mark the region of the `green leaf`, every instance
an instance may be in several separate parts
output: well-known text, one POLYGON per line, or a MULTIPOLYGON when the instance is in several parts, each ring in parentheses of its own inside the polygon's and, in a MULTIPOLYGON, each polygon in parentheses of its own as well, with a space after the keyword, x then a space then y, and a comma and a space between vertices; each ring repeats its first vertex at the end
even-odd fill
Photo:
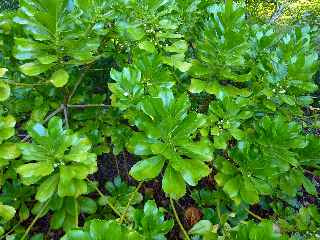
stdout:
POLYGON ((42 202, 46 202, 47 200, 51 198, 56 191, 59 181, 59 176, 60 175, 56 174, 54 175, 53 175, 48 178, 38 187, 37 192, 35 197, 38 201, 42 202))
POLYGON ((6 115, 8 116, 0 117, 0 143, 1 143, 5 140, 10 139, 15 133, 15 129, 16 121, 14 117, 10 115, 6 115))
POLYGON ((71 168, 67 166, 68 167, 61 167, 60 170, 60 180, 58 186, 58 194, 60 197, 64 197, 68 196, 73 197, 77 197, 83 194, 87 193, 87 184, 84 180, 78 179, 75 178, 75 172, 73 172, 71 168))
POLYGON ((191 79, 191 84, 189 90, 192 93, 200 93, 205 90, 206 86, 206 83, 203 81, 196 79, 191 79))
POLYGON ((226 149, 228 145, 228 142, 229 138, 227 134, 225 133, 221 134, 217 136, 214 136, 214 147, 218 149, 226 149))
POLYGON ((34 62, 30 63, 27 63, 23 65, 20 66, 20 69, 25 75, 30 76, 36 76, 48 70, 51 66, 50 64, 46 65, 44 65, 39 63, 34 62))
POLYGON ((80 207, 80 211, 87 214, 92 214, 96 213, 97 209, 97 205, 95 201, 92 199, 88 197, 81 197, 79 200, 80 207))
POLYGON ((139 181, 143 181, 147 180, 152 179, 158 176, 162 169, 164 165, 165 161, 161 156, 155 156, 150 158, 140 161, 133 166, 130 171, 130 175, 134 178, 139 181))
POLYGON ((90 225, 90 235, 91 235, 93 239, 100 240, 104 240, 107 235, 108 237, 108 238, 116 240, 121 240, 125 238, 124 230, 123 232, 121 226, 121 225, 114 221, 110 221, 106 222, 107 221, 102 221, 94 220, 90 225))
POLYGON ((184 180, 181 175, 170 166, 167 166, 167 167, 164 174, 162 182, 162 187, 165 193, 166 193, 171 197, 174 199, 178 199, 185 195, 186 191, 186 186, 184 180))
POLYGON ((52 75, 50 80, 54 86, 58 88, 62 87, 67 84, 68 80, 69 80, 69 76, 68 72, 67 72, 63 69, 59 69, 61 70, 58 70, 52 75))
POLYGON ((133 24, 126 22, 122 21, 117 24, 118 30, 120 34, 129 39, 134 41, 138 41, 142 39, 143 38, 145 34, 143 30, 140 26, 139 24, 133 24))
POLYGON ((3 101, 7 100, 10 96, 11 91, 9 86, 5 83, 4 82, 0 82, 0 101, 3 101))
POLYGON ((67 237, 63 238, 65 240, 92 240, 92 237, 91 239, 90 234, 81 230, 73 230, 68 232, 67 237))
POLYGON ((62 227, 66 217, 66 212, 63 210, 59 210, 54 212, 50 221, 50 224, 51 228, 56 229, 58 229, 62 227))
POLYGON ((259 196, 257 190, 256 190, 254 185, 249 180, 245 178, 245 179, 242 184, 240 188, 240 193, 241 197, 246 203, 251 204, 255 204, 259 202, 259 196))
POLYGON ((0 77, 4 77, 4 76, 8 70, 7 68, 0 68, 0 77))
POLYGON ((180 144, 180 149, 182 154, 183 153, 187 155, 191 158, 203 161, 211 161, 213 157, 212 156, 212 149, 211 149, 209 141, 205 140, 203 140, 199 142, 190 143, 180 144))
POLYGON ((161 208, 159 210, 154 200, 150 200, 145 203, 143 210, 143 213, 140 209, 135 210, 134 214, 134 218, 135 222, 138 227, 138 232, 142 235, 147 239, 165 239, 165 234, 166 234, 173 228, 174 224, 173 220, 164 220, 164 214, 161 208))
POLYGON ((291 106, 294 106, 295 104, 295 100, 292 96, 286 95, 280 95, 281 100, 287 104, 291 106))
POLYGON ((52 165, 44 162, 45 163, 33 163, 25 164, 17 168, 17 173, 21 175, 23 178, 38 177, 38 176, 41 177, 46 176, 52 173, 54 170, 52 165))
POLYGON ((139 44, 139 48, 144 50, 150 53, 155 53, 156 51, 156 49, 153 43, 149 41, 144 41, 140 43, 139 44))
POLYGON ((150 143, 147 142, 147 140, 144 135, 140 134, 134 134, 130 140, 129 141, 128 146, 128 150, 136 155, 147 155, 152 154, 150 143))
POLYGON ((57 61, 58 61, 58 60, 57 56, 51 55, 45 55, 47 56, 42 56, 37 58, 40 63, 43 64, 48 65, 46 64, 51 64, 57 61))
POLYGON ((312 182, 312 181, 307 178, 308 177, 303 176, 303 186, 308 193, 312 195, 317 196, 318 192, 317 194, 317 190, 315 186, 312 182))
POLYGON ((20 221, 24 221, 28 219, 30 216, 30 212, 27 206, 25 205, 27 204, 22 203, 21 207, 20 205, 19 213, 19 217, 20 221))
POLYGON ((180 40, 174 43, 170 46, 165 47, 165 50, 172 53, 182 53, 186 52, 186 51, 188 47, 186 41, 182 40, 180 40))
POLYGON ((0 158, 8 160, 14 159, 19 157, 21 153, 16 144, 12 143, 5 143, 0 145, 0 158))
POLYGON ((12 206, 0 204, 0 215, 5 221, 9 221, 14 217, 16 212, 15 208, 12 207, 12 206))
POLYGON ((55 170, 61 172, 54 176, 44 179, 44 183, 39 187, 39 191, 37 198, 41 201, 47 197, 50 198, 53 193, 57 191, 60 197, 68 196, 73 197, 77 197, 87 192, 87 185, 84 180, 89 175, 94 173, 97 169, 96 154, 90 152, 91 148, 91 144, 89 140, 81 134, 74 133, 70 130, 64 130, 62 120, 57 117, 52 117, 48 124, 48 129, 39 123, 31 124, 28 131, 34 143, 23 143, 19 144, 22 154, 24 160, 29 161, 33 161, 33 163, 26 164, 18 167, 17 171, 23 178, 23 182, 28 185, 37 183, 42 177, 47 176, 55 170))
POLYGON ((213 225, 209 220, 201 220, 193 226, 189 231, 189 234, 196 235, 204 235, 212 231, 213 225))
POLYGON ((181 174, 183 178, 188 184, 192 186, 196 186, 199 180, 209 175, 210 174, 210 170, 208 166, 203 162, 198 160, 192 159, 184 159, 177 162, 173 162, 172 165, 173 168, 181 173, 181 174))
POLYGON ((110 77, 117 82, 108 84, 109 88, 112 93, 111 99, 113 106, 118 107, 122 110, 124 110, 134 105, 135 106, 141 100, 144 93, 144 86, 141 81, 141 72, 133 68, 124 68, 121 73, 113 69, 110 72, 110 77))
POLYGON ((226 182, 223 188, 223 190, 231 197, 229 198, 233 198, 237 196, 238 196, 239 190, 240 190, 239 179, 238 177, 233 177, 235 178, 232 178, 226 182))

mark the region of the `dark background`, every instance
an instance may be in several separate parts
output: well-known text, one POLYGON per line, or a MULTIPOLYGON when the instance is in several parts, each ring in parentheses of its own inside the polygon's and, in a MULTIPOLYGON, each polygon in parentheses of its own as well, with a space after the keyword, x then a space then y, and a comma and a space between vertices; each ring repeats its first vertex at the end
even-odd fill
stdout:
POLYGON ((1 12, 7 9, 14 9, 18 7, 18 0, 0 0, 0 12, 1 12))

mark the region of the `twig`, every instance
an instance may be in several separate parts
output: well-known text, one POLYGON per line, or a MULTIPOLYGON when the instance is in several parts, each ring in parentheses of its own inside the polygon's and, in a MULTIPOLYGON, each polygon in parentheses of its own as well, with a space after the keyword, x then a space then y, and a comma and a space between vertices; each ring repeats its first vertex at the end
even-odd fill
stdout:
MULTIPOLYGON (((222 226, 222 222, 221 217, 222 219, 221 215, 220 204, 220 200, 218 200, 216 209, 217 211, 218 216, 219 220, 219 225, 222 226)), ((225 230, 223 226, 222 229, 221 228, 223 235, 225 235, 225 230)))
POLYGON ((117 170, 118 176, 120 176, 120 173, 118 161, 117 157, 114 155, 113 154, 113 158, 115 162, 117 170))
MULTIPOLYGON (((93 64, 94 64, 96 60, 87 64, 84 70, 80 76, 73 89, 71 93, 67 99, 67 105, 69 104, 72 98, 76 92, 78 88, 83 80, 86 74, 90 69, 93 64)), ((104 50, 104 44, 108 42, 109 38, 105 38, 101 41, 100 45, 99 50, 98 48, 97 54, 104 50)), ((91 29, 94 24, 91 26, 89 25, 85 32, 85 36, 89 33, 91 29)), ((93 22, 94 22, 97 20, 95 19, 93 22)))
MULTIPOLYGON (((100 197, 104 198, 106 197, 99 189, 91 180, 87 178, 86 180, 90 183, 88 184, 91 184, 100 196, 100 197)), ((110 200, 107 200, 107 203, 110 208, 120 217, 121 217, 121 213, 108 201, 110 200)))
POLYGON ((120 220, 120 224, 122 224, 124 219, 125 219, 131 203, 132 202, 135 195, 137 194, 143 183, 143 180, 142 183, 141 181, 137 187, 134 192, 131 193, 128 203, 124 212, 121 216, 120 220))
POLYGON ((75 223, 77 229, 78 227, 79 223, 78 214, 79 216, 78 211, 78 203, 76 198, 74 198, 75 210, 75 223))
POLYGON ((173 199, 170 196, 170 202, 174 215, 179 226, 184 235, 187 240, 190 240, 190 238, 188 234, 184 228, 180 220, 174 205, 173 199))
POLYGON ((20 226, 20 225, 22 221, 20 219, 17 224, 12 227, 6 234, 0 237, 0 240, 2 239, 6 239, 6 237, 10 234, 19 226, 20 226))
POLYGON ((126 173, 125 176, 126 180, 129 181, 129 173, 128 166, 127 157, 125 152, 124 150, 122 154, 123 158, 125 173, 126 173))
POLYGON ((65 121, 65 125, 68 130, 69 127, 68 112, 66 105, 63 105, 63 109, 65 121))
POLYGON ((314 172, 311 171, 306 169, 302 169, 303 172, 304 170, 304 172, 309 174, 313 176, 314 176, 314 172))
POLYGON ((91 63, 87 65, 84 70, 81 74, 78 80, 74 86, 73 90, 72 91, 68 97, 67 100, 67 104, 70 103, 70 102, 72 98, 76 92, 78 88, 83 80, 87 72, 93 63, 91 63))
POLYGON ((278 3, 276 3, 276 8, 271 17, 269 21, 270 24, 272 24, 278 20, 282 15, 283 14, 286 7, 286 4, 281 4, 280 7, 278 3))
POLYGON ((100 104, 80 104, 74 105, 68 104, 67 107, 70 108, 89 108, 93 107, 91 108, 97 107, 106 108, 110 107, 110 105, 100 104))
MULTIPOLYGON (((61 103, 60 107, 50 114, 44 119, 43 124, 47 123, 50 119, 62 111, 63 111, 64 107, 63 103, 62 105, 61 103)), ((27 140, 31 138, 31 137, 32 136, 29 135, 25 136, 22 140, 22 142, 26 142, 27 140)))
POLYGON ((25 87, 43 86, 51 84, 49 83, 51 82, 37 83, 20 83, 7 80, 2 80, 6 83, 10 85, 25 87))
POLYGON ((24 240, 27 236, 29 233, 31 229, 40 217, 48 205, 50 201, 47 201, 40 210, 36 216, 28 227, 21 239, 22 240, 24 240))
POLYGON ((44 123, 46 123, 53 117, 59 113, 64 109, 64 105, 62 104, 61 103, 60 107, 50 114, 45 118, 44 123))
POLYGON ((87 71, 106 71, 106 69, 90 69, 87 71))
POLYGON ((320 108, 310 106, 309 109, 312 111, 320 111, 320 108))
POLYGON ((245 210, 251 215, 260 221, 263 221, 263 218, 259 216, 250 210, 246 208, 245 210))

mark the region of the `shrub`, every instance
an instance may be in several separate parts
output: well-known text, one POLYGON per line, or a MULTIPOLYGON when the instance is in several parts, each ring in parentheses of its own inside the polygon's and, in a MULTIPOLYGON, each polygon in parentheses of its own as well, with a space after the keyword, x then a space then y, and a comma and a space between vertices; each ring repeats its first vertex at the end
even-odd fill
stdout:
MULTIPOLYGON (((173 215, 186 239, 276 239, 315 239, 319 230, 318 208, 301 201, 301 196, 308 196, 313 204, 318 201, 317 180, 320 173, 320 138, 307 132, 306 128, 316 132, 318 110, 313 103, 319 100, 313 94, 319 88, 313 80, 319 66, 315 43, 318 29, 303 23, 282 27, 248 18, 248 6, 228 0, 222 4, 204 0, 140 0, 94 0, 21 0, 18 10, 0 14, 1 59, 0 78, 0 150, 2 189, 0 196, 1 233, 14 239, 26 239, 39 218, 51 216, 50 229, 65 231, 64 239, 166 239, 174 226, 173 215), (191 196, 203 214, 203 219, 187 232, 180 220, 174 203, 191 196), (128 171, 131 181, 124 181, 118 176, 112 182, 100 177, 107 171, 102 165, 107 163, 111 171, 121 173, 117 160, 120 154, 130 163, 128 171), (148 195, 146 184, 160 182, 160 191, 148 195), (16 196, 8 193, 11 188, 13 192, 25 191, 17 203, 16 196), (142 200, 164 196, 170 201, 142 200), (268 211, 264 220, 257 213, 268 211), (115 158, 115 165, 105 158, 115 158), (169 202, 171 211, 158 206, 168 207, 169 202), (280 209, 288 206, 287 213, 280 209)), ((42 233, 38 232, 32 239, 44 239, 42 233)))

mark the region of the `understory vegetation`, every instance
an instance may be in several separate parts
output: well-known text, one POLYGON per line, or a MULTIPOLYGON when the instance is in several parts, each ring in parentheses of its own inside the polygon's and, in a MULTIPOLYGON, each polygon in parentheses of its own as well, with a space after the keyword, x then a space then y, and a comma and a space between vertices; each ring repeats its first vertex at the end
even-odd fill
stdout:
POLYGON ((164 0, 21 0, 0 3, 0 119, 0 239, 13 240, 43 240, 47 239, 78 240, 293 240, 320 240, 320 158, 319 43, 320 1, 256 1, 164 0))

